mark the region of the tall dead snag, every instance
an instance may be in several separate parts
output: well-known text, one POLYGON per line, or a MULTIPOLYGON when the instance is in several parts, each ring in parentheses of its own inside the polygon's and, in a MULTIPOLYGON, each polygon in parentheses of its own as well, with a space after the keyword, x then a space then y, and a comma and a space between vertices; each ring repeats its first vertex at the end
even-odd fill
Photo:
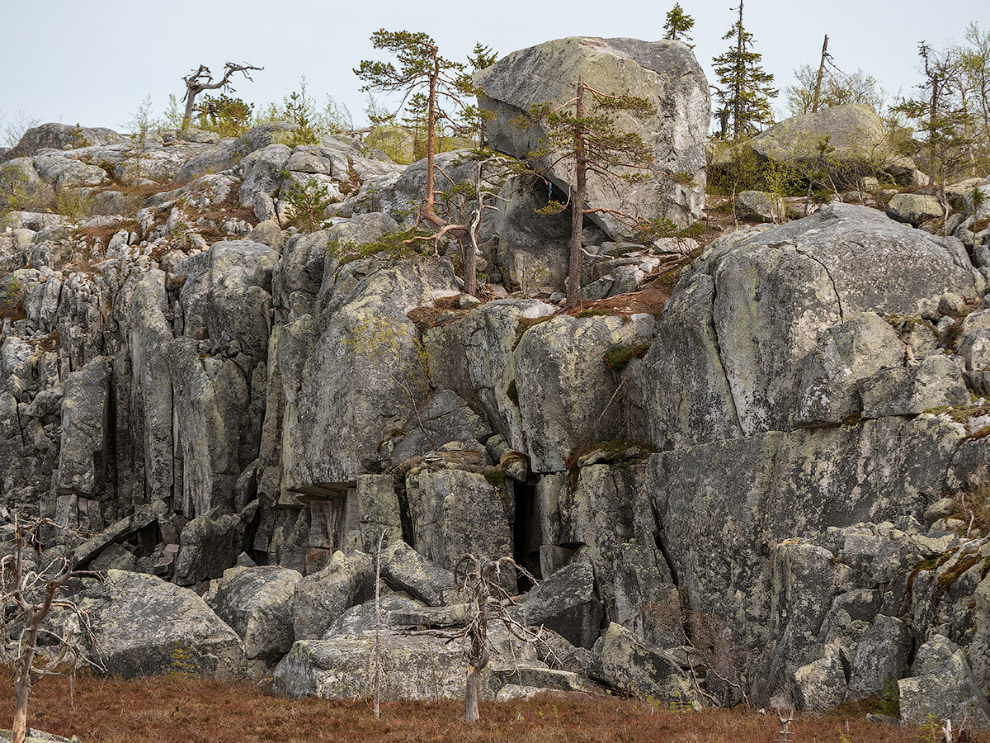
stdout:
POLYGON ((57 527, 52 521, 45 519, 22 522, 15 516, 14 523, 15 539, 13 551, 0 557, 0 662, 13 668, 15 701, 11 743, 24 743, 27 733, 27 713, 29 697, 33 683, 43 676, 54 674, 70 659, 74 662, 81 657, 81 649, 67 632, 57 632, 45 625, 52 609, 61 609, 78 619, 83 630, 88 626, 87 618, 72 601, 59 597, 60 592, 73 577, 94 577, 94 573, 74 570, 71 557, 59 558, 43 566, 36 565, 32 555, 41 527, 57 527))
POLYGON ((569 257, 568 277, 566 281, 567 307, 573 307, 579 303, 583 223, 585 215, 606 213, 633 226, 640 226, 645 222, 636 215, 602 207, 586 207, 588 174, 614 187, 623 181, 641 180, 652 168, 653 152, 637 133, 619 131, 613 114, 624 111, 637 116, 656 114, 654 107, 643 98, 598 91, 578 78, 575 97, 554 108, 547 104, 533 107, 519 123, 525 125, 541 124, 544 131, 539 147, 528 154, 528 160, 549 163, 542 171, 544 175, 560 163, 565 163, 570 173, 566 202, 553 202, 543 211, 550 214, 571 207, 571 231, 568 245, 569 257))
POLYGON ((523 642, 536 642, 542 639, 542 634, 519 623, 510 612, 510 608, 516 605, 513 597, 504 587, 500 579, 509 571, 514 578, 517 573, 526 577, 536 586, 537 580, 511 557, 504 557, 494 560, 476 554, 464 554, 454 568, 455 583, 458 593, 466 593, 470 598, 470 608, 463 627, 451 632, 429 632, 450 642, 466 638, 469 642, 467 653, 468 667, 466 677, 465 706, 465 722, 472 722, 480 719, 479 710, 481 675, 495 651, 488 637, 490 622, 501 622, 512 636, 523 642))
POLYGON ((239 71, 246 79, 254 81, 249 72, 263 70, 264 68, 250 65, 227 62, 224 68, 224 74, 221 80, 217 82, 213 82, 212 74, 209 68, 203 65, 183 78, 187 90, 184 97, 185 107, 182 122, 182 130, 188 128, 192 115, 196 111, 195 102, 197 96, 207 90, 223 89, 230 92, 234 91, 231 81, 231 76, 239 71))

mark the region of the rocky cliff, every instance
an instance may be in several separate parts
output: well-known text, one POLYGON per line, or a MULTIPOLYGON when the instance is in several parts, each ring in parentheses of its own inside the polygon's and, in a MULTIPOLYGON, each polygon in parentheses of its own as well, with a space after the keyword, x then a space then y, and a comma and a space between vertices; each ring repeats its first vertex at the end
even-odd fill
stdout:
MULTIPOLYGON (((382 539, 387 651, 396 670, 386 694, 398 698, 461 694, 463 648, 407 634, 408 628, 455 626, 465 611, 451 572, 464 552, 514 556, 540 583, 507 578, 521 621, 551 630, 544 645, 522 646, 510 635, 492 637, 495 648, 515 657, 489 669, 489 693, 521 693, 520 687, 615 691, 703 703, 763 702, 779 690, 812 711, 867 697, 898 699, 906 721, 937 714, 990 725, 990 507, 987 500, 990 410, 990 306, 980 244, 918 230, 875 209, 836 201, 804 219, 728 232, 697 256, 689 239, 623 244, 590 223, 586 230, 585 309, 563 313, 559 281, 566 258, 555 219, 534 216, 542 195, 517 176, 499 184, 506 202, 485 228, 482 297, 464 296, 456 262, 388 238, 415 214, 426 164, 398 167, 344 136, 290 148, 292 126, 273 123, 225 141, 195 130, 139 141, 107 131, 50 125, 28 133, 0 166, 6 195, 85 206, 88 215, 12 210, 0 239, 0 509, 45 515, 85 539, 66 544, 54 530, 37 560, 73 551, 79 565, 109 571, 110 580, 79 593, 94 618, 94 655, 113 673, 166 671, 178 661, 219 676, 271 672, 283 693, 352 696, 367 693, 375 550, 382 539), (291 184, 314 182, 338 198, 316 232, 293 228, 291 184)), ((689 85, 690 52, 678 45, 611 40, 605 73, 638 64, 647 82, 676 68, 678 85, 657 95, 666 122, 655 137, 674 146, 670 167, 702 174, 695 116, 708 97, 689 85)), ((698 194, 680 187, 666 203, 685 220, 698 216, 698 194)), ((600 57, 604 43, 567 40, 540 52, 600 57)), ((474 172, 457 153, 440 156, 443 172, 468 181, 474 172)), ((513 91, 490 82, 491 100, 513 91)), ((536 52, 504 63, 525 68, 536 52)))

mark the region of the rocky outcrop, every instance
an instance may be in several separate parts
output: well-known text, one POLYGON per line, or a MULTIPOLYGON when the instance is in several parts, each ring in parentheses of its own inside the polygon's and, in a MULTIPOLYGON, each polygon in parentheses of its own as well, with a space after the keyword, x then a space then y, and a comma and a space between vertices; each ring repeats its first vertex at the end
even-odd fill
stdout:
POLYGON ((272 663, 277 662, 289 651, 294 641, 292 617, 292 603, 295 587, 302 577, 298 572, 272 566, 260 567, 235 567, 226 571, 221 579, 212 585, 206 601, 222 620, 228 624, 242 639, 246 658, 250 660, 259 659, 272 663))
POLYGON ((825 108, 820 111, 787 118, 748 140, 737 149, 724 148, 717 153, 713 163, 719 167, 732 167, 735 162, 754 154, 758 164, 769 162, 810 175, 820 164, 824 142, 826 166, 836 181, 847 186, 855 185, 860 177, 885 174, 906 185, 927 186, 927 177, 918 172, 910 159, 897 154, 883 122, 874 110, 866 104, 855 103, 825 108))
MULTIPOLYGON (((388 236, 414 219, 426 168, 373 160, 349 137, 290 147, 292 125, 275 123, 227 140, 199 131, 32 150, 3 164, 0 180, 39 202, 5 216, 0 245, 0 552, 12 548, 11 513, 50 518, 33 561, 71 554, 77 567, 110 572, 111 583, 72 586, 94 620, 93 656, 121 675, 190 670, 211 675, 274 676, 286 694, 363 695, 380 617, 389 663, 411 669, 387 682, 389 696, 426 698, 463 693, 463 642, 437 648, 421 630, 454 634, 469 617, 471 595, 456 590, 455 568, 465 553, 516 560, 529 574, 499 573, 513 618, 540 629, 541 640, 521 647, 492 622, 493 660, 483 679, 485 699, 532 695, 537 688, 646 695, 671 703, 767 701, 778 692, 814 711, 899 691, 904 718, 981 716, 990 686, 990 550, 985 508, 990 419, 990 306, 984 297, 990 265, 980 178, 950 186, 949 215, 916 229, 878 211, 889 196, 875 179, 807 218, 726 233, 695 259, 701 240, 671 237, 644 247, 585 225, 581 297, 592 306, 563 311, 556 289, 564 214, 545 222, 532 211, 556 192, 520 176, 483 185, 508 198, 480 224, 480 296, 464 295, 457 239, 427 245, 388 236), (290 190, 312 178, 340 197, 313 233, 291 224, 290 190), (87 218, 43 213, 56 188, 98 214, 87 218)), ((577 40, 557 42, 507 58, 503 70, 557 52, 581 69, 628 72, 624 80, 683 110, 655 125, 653 144, 685 136, 660 158, 678 187, 647 183, 658 206, 684 216, 697 206, 688 176, 695 146, 690 120, 704 103, 689 53, 680 44, 577 40)), ((438 171, 471 185, 478 169, 461 151, 438 157, 438 171)), ((443 188, 442 206, 461 219, 471 212, 463 188, 443 188)), ((502 87, 523 92, 550 85, 515 78, 502 87)), ((502 114, 512 106, 507 96, 487 99, 502 114)))
POLYGON ((237 678, 243 673, 244 647, 239 637, 191 590, 170 584, 150 575, 111 570, 107 572, 105 585, 98 590, 95 597, 85 599, 81 606, 90 616, 92 635, 88 640, 88 649, 97 667, 106 673, 127 678, 173 672, 192 673, 223 678, 237 678))
MULTIPOLYGON (((679 42, 573 37, 549 42, 507 55, 476 76, 484 92, 478 102, 496 115, 486 126, 492 147, 522 159, 535 150, 543 133, 539 125, 522 130, 513 121, 536 105, 558 106, 573 97, 579 77, 589 86, 606 94, 622 94, 643 97, 656 111, 650 117, 628 117, 621 126, 639 135, 653 154, 652 168, 642 184, 615 193, 594 177, 589 179, 588 203, 592 207, 614 209, 648 219, 667 218, 684 227, 698 219, 702 207, 705 181, 704 146, 710 111, 709 90, 702 71, 690 50, 679 42), (549 69, 556 70, 552 77, 544 73, 549 69)), ((606 213, 591 216, 613 238, 629 229, 606 213)), ((565 192, 571 179, 565 167, 557 163, 549 170, 550 179, 565 192)), ((550 166, 554 158, 548 156, 535 163, 538 169, 550 166)))
POLYGON ((803 369, 808 362, 816 365, 808 376, 822 373, 820 360, 808 361, 828 329, 863 311, 915 316, 935 308, 941 295, 948 291, 975 298, 985 286, 956 241, 934 238, 891 221, 869 208, 836 204, 812 216, 765 231, 731 235, 713 245, 684 278, 657 326, 657 338, 643 364, 651 438, 658 449, 789 428, 797 417, 803 369))

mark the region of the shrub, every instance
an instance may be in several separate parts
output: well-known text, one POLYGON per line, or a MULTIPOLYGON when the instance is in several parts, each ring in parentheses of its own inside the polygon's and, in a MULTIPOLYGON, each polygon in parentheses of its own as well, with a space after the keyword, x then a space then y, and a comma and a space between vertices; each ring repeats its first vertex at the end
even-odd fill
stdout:
POLYGON ((289 182, 285 199, 291 208, 291 221, 296 227, 305 232, 311 232, 320 229, 325 218, 326 209, 338 200, 329 195, 328 189, 324 186, 320 185, 316 179, 310 178, 306 185, 302 186, 295 182, 289 182))

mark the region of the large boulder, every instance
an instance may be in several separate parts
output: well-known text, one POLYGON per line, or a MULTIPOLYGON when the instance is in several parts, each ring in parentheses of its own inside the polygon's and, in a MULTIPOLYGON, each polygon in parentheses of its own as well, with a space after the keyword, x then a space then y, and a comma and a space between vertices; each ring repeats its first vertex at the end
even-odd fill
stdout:
MULTIPOLYGON (((834 204, 812 216, 767 230, 734 233, 713 243, 680 282, 658 323, 657 336, 642 367, 651 438, 658 448, 724 439, 771 430, 789 430, 802 405, 802 368, 829 328, 864 311, 916 316, 936 309, 939 297, 949 290, 965 297, 977 297, 985 285, 955 238, 938 238, 902 225, 867 207, 834 204)), ((843 375, 844 365, 831 364, 835 373, 843 375)), ((814 378, 824 369, 817 360, 814 378)))
POLYGON ((556 572, 530 591, 520 603, 521 622, 528 626, 545 626, 559 634, 577 647, 591 648, 598 638, 603 614, 601 603, 596 595, 594 575, 591 565, 584 563, 573 563, 556 572))
POLYGON ((438 567, 427 560, 403 541, 397 540, 384 548, 381 557, 381 574, 388 586, 397 591, 404 591, 421 600, 429 606, 441 606, 451 602, 456 597, 456 588, 453 575, 450 571, 438 567))
POLYGON ((663 703, 686 703, 699 701, 694 687, 688 677, 670 657, 641 639, 629 630, 612 622, 593 647, 588 674, 594 679, 624 694, 657 700, 663 703))
MULTIPOLYGON (((375 640, 373 633, 359 636, 337 637, 325 640, 296 642, 275 669, 273 684, 278 693, 293 697, 314 696, 331 699, 369 697, 374 691, 375 640)), ((464 646, 460 643, 447 643, 431 636, 409 636, 386 630, 381 636, 383 663, 381 698, 386 701, 449 698, 463 698, 465 675, 464 646)))
MULTIPOLYGON (((616 116, 619 131, 637 133, 653 154, 653 161, 644 181, 614 189, 596 176, 589 177, 588 206, 615 209, 650 219, 667 217, 683 228, 699 218, 703 204, 705 183, 705 142, 709 123, 710 99, 705 75, 690 49, 679 42, 573 37, 548 42, 509 54, 478 74, 477 81, 485 92, 479 98, 480 105, 496 115, 488 124, 488 138, 496 149, 523 159, 536 149, 544 132, 539 125, 521 129, 512 121, 537 104, 561 105, 574 96, 579 77, 589 86, 606 94, 617 93, 645 98, 656 109, 655 115, 640 117, 626 115, 616 116)), ((600 213, 591 217, 607 232, 616 237, 629 229, 612 216, 600 213)), ((557 163, 548 171, 551 180, 565 191, 571 179, 567 166, 557 163)), ((538 170, 552 165, 553 155, 533 161, 538 170)))
POLYGON ((937 719, 951 719, 957 724, 965 721, 968 728, 990 728, 990 707, 973 675, 963 651, 942 635, 936 635, 918 650, 913 668, 914 675, 898 681, 902 719, 910 725, 924 725, 932 715, 937 719))
POLYGON ((462 555, 473 552, 495 560, 512 554, 512 505, 504 485, 493 485, 481 473, 452 468, 433 471, 427 468, 418 468, 407 475, 406 486, 409 514, 416 551, 432 563, 449 571, 454 569, 462 555))
POLYGON ((28 129, 23 135, 17 145, 0 155, 0 160, 8 160, 18 157, 30 157, 44 149, 69 150, 121 141, 121 135, 109 129, 74 126, 58 123, 48 123, 28 129))
POLYGON ((258 567, 240 567, 227 570, 211 589, 206 599, 211 607, 243 640, 247 660, 259 659, 273 663, 285 655, 293 645, 292 602, 296 585, 303 577, 296 571, 274 566, 258 567))
POLYGON ((885 172, 899 181, 911 185, 922 185, 917 180, 922 177, 909 159, 897 155, 880 117, 867 104, 848 104, 785 119, 749 140, 739 150, 729 147, 721 149, 715 155, 714 164, 721 167, 729 166, 753 153, 760 164, 768 162, 810 174, 818 167, 823 142, 826 147, 826 162, 834 178, 846 185, 853 185, 860 176, 874 176, 885 172))
POLYGON ((292 622, 295 639, 319 639, 330 625, 348 609, 367 600, 372 596, 374 588, 374 563, 370 556, 361 552, 346 553, 339 551, 334 553, 329 564, 317 573, 307 576, 295 584, 292 605, 292 622))
POLYGON ((238 635, 212 611, 202 598, 191 590, 167 583, 151 575, 109 569, 105 584, 95 598, 85 598, 80 607, 89 612, 93 635, 88 637, 89 652, 99 668, 108 674, 128 678, 173 672, 198 674, 223 678, 235 678, 243 672, 244 648, 238 635))

